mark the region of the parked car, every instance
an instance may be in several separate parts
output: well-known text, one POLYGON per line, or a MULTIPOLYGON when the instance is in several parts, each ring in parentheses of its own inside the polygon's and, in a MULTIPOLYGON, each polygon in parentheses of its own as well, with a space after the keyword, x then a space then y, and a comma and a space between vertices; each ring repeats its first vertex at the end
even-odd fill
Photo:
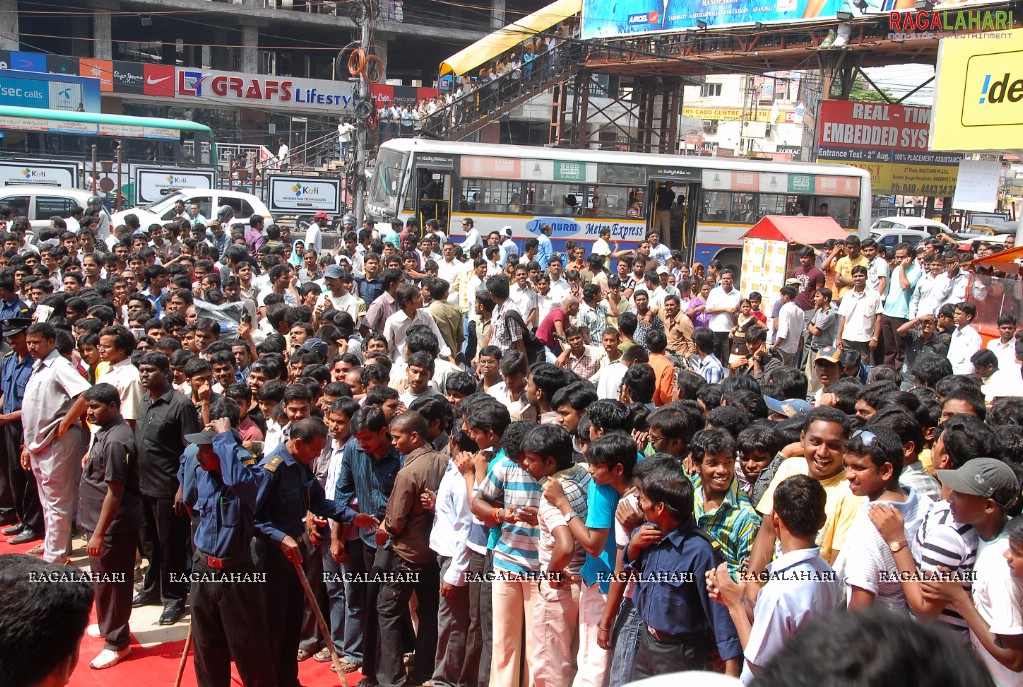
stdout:
POLYGON ((142 228, 154 223, 161 223, 171 220, 175 215, 174 205, 177 200, 184 200, 187 209, 193 201, 199 203, 201 214, 208 219, 215 219, 219 208, 224 205, 230 205, 234 210, 235 216, 247 224, 250 217, 255 214, 263 216, 267 224, 273 223, 273 217, 264 202, 256 196, 248 193, 216 189, 186 189, 175 192, 149 204, 116 213, 111 217, 115 226, 123 223, 124 216, 130 213, 138 216, 142 228))
POLYGON ((71 210, 76 206, 86 208, 88 199, 93 195, 89 190, 38 185, 18 185, 3 188, 0 192, 0 205, 5 205, 11 208, 15 216, 27 216, 35 233, 50 226, 50 217, 59 216, 66 219, 71 216, 71 210))

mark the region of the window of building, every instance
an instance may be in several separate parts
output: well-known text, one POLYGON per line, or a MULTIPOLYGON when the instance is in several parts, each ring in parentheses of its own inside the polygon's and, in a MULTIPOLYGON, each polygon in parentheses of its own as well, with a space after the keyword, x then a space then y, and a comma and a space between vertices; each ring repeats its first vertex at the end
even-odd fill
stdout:
POLYGON ((718 83, 704 83, 701 88, 701 97, 720 97, 722 92, 722 84, 718 83))
POLYGON ((703 120, 703 129, 704 133, 712 135, 717 133, 718 129, 718 120, 703 120))

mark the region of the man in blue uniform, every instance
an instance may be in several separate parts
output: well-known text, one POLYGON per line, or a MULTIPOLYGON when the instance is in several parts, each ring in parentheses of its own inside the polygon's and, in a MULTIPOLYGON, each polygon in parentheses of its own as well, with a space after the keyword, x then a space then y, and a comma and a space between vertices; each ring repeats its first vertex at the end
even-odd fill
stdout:
POLYGON ((256 508, 256 561, 266 573, 267 583, 266 614, 272 653, 277 663, 277 687, 298 687, 297 655, 301 631, 302 612, 305 601, 300 581, 301 548, 299 542, 304 531, 307 512, 345 524, 350 523, 362 529, 377 529, 380 520, 370 515, 356 512, 345 504, 326 499, 323 489, 308 465, 321 454, 326 444, 328 431, 321 419, 308 417, 293 424, 290 439, 266 456, 258 468, 263 472, 256 508))
POLYGON ((32 323, 31 318, 7 318, 0 321, 0 334, 12 350, 0 362, 0 394, 3 398, 0 414, 0 445, 6 458, 0 466, 0 491, 6 480, 13 498, 13 508, 19 522, 1 530, 11 544, 28 543, 42 538, 43 528, 42 511, 33 473, 22 468, 20 460, 23 441, 23 428, 21 420, 21 412, 24 395, 35 361, 28 351, 25 331, 32 323))
POLYGON ((194 474, 194 489, 184 493, 185 504, 200 517, 194 536, 191 596, 196 678, 199 687, 227 687, 231 682, 231 659, 235 664, 245 687, 268 687, 275 684, 276 667, 269 643, 266 618, 261 599, 262 573, 257 573, 250 556, 257 498, 264 473, 245 464, 248 453, 238 442, 228 418, 222 417, 212 421, 212 430, 186 435, 185 440, 197 447, 198 468, 194 474))

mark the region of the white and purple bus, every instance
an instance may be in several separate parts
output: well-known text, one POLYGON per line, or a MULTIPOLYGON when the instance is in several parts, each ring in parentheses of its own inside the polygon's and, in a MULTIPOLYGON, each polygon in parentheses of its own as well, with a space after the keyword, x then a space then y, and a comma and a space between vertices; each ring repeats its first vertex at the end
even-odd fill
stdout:
POLYGON ((868 171, 844 165, 795 163, 739 158, 701 157, 438 141, 423 139, 394 139, 381 145, 368 192, 367 214, 377 221, 415 217, 438 220, 455 242, 465 237, 460 220, 471 217, 482 237, 510 225, 521 251, 525 239, 539 234, 541 224, 551 224, 554 249, 560 252, 569 239, 588 248, 604 228, 611 230, 611 243, 620 242, 621 248, 632 247, 654 227, 662 227, 661 242, 682 252, 689 263, 716 260, 738 272, 741 263, 742 235, 764 215, 828 214, 850 232, 866 231, 870 222, 871 187, 868 171), (657 211, 657 198, 667 202, 672 193, 676 199, 669 211, 657 211))

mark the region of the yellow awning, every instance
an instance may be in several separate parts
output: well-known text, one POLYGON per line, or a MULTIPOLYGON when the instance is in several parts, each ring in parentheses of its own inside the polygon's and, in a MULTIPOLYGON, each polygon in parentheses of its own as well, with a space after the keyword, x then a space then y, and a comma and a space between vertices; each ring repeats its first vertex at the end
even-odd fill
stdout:
POLYGON ((566 19, 580 13, 582 8, 582 0, 559 0, 521 19, 498 30, 464 49, 440 64, 440 76, 450 73, 462 75, 513 48, 535 34, 546 30, 566 19))

